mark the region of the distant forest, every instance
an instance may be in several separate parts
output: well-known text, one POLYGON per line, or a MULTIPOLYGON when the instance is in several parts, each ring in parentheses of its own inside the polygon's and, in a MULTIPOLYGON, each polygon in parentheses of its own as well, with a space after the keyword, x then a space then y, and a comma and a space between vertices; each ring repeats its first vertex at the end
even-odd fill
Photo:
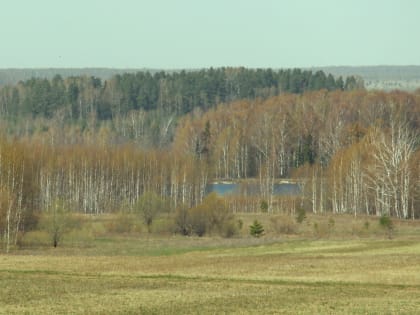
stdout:
POLYGON ((420 66, 416 66, 370 66, 348 67, 343 66, 312 68, 313 71, 321 70, 327 73, 330 73, 336 77, 343 76, 341 77, 353 76, 357 75, 363 78, 365 84, 365 88, 369 90, 383 90, 390 91, 395 90, 414 91, 420 88, 420 66))
MULTIPOLYGON (((321 71, 314 72, 297 69, 274 71, 270 69, 222 68, 210 69, 197 71, 163 72, 143 72, 117 74, 105 80, 92 76, 72 76, 64 78, 56 74, 52 79, 34 78, 11 85, 0 87, 0 116, 1 126, 9 135, 28 136, 50 130, 55 126, 73 125, 83 132, 96 129, 107 124, 115 135, 116 143, 132 140, 144 147, 162 147, 172 143, 178 118, 193 112, 204 112, 220 104, 242 99, 252 100, 263 99, 287 93, 300 94, 309 91, 323 89, 328 91, 341 90, 351 90, 363 88, 363 81, 356 77, 336 78, 321 71)), ((79 141, 74 136, 62 141, 73 143, 79 141)))
MULTIPOLYGON (((91 76, 99 78, 102 80, 107 80, 118 74, 121 75, 127 73, 134 74, 140 72, 147 72, 154 74, 159 72, 172 73, 179 73, 183 69, 175 69, 171 70, 161 69, 137 69, 101 68, 16 68, 0 69, 0 86, 18 83, 20 81, 25 81, 34 78, 43 78, 51 80, 58 74, 64 78, 83 76, 91 76)), ((303 69, 301 71, 311 71, 314 73, 318 71, 323 71, 326 75, 331 74, 336 78, 341 77, 345 78, 349 76, 361 77, 365 81, 420 81, 420 66, 410 65, 412 66, 390 66, 337 66, 315 67, 303 69)), ((190 69, 186 72, 193 72, 200 71, 200 69, 190 69)), ((274 73, 282 69, 273 69, 274 73)))
POLYGON ((339 76, 336 80, 331 74, 327 75, 322 71, 313 72, 296 69, 275 71, 269 70, 254 70, 242 68, 222 68, 188 72, 184 71, 171 73, 159 72, 154 73, 144 72, 118 74, 105 81, 95 77, 81 76, 64 78, 57 74, 51 80, 43 78, 34 78, 20 82, 16 85, 6 86, 0 89, 0 117, 40 117, 51 118, 55 113, 60 112, 70 119, 82 121, 94 113, 101 120, 106 120, 120 115, 124 115, 133 110, 159 110, 166 113, 170 112, 182 115, 190 112, 196 108, 206 110, 220 103, 229 102, 240 99, 248 99, 265 98, 285 93, 302 93, 306 91, 325 89, 329 91, 338 90, 350 90, 363 87, 363 82, 352 76, 347 77, 345 81, 339 76))
POLYGON ((357 75, 362 77, 365 81, 372 80, 378 81, 401 80, 420 80, 420 66, 411 65, 411 66, 343 66, 317 67, 311 70, 316 71, 321 70, 327 73, 330 73, 335 76, 342 76, 344 77, 357 75))
POLYGON ((104 80, 91 76, 35 78, 0 88, 0 235, 17 235, 34 227, 39 216, 57 204, 64 204, 67 211, 91 214, 131 211, 140 198, 152 194, 163 200, 172 213, 200 205, 206 196, 210 181, 232 180, 244 183, 258 183, 259 194, 248 196, 245 188, 239 195, 224 198, 231 212, 260 212, 262 203, 266 212, 292 214, 301 209, 315 213, 346 213, 416 219, 420 217, 420 92, 384 91, 364 90, 363 81, 355 77, 336 78, 321 71, 289 70, 253 70, 241 68, 223 68, 188 72, 145 72, 118 74, 104 80), (273 192, 274 183, 282 179, 293 179, 300 187, 302 194, 290 196, 276 196, 273 192))

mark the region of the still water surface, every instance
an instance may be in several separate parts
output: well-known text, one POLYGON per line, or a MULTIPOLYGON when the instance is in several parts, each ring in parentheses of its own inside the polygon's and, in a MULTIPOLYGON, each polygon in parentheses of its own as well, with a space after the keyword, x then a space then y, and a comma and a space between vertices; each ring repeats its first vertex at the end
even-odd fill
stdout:
MULTIPOLYGON (((256 184, 250 184, 228 183, 212 183, 208 185, 207 190, 208 193, 214 192, 221 196, 232 195, 257 195, 261 193, 260 185, 256 184)), ((282 183, 278 184, 273 184, 273 195, 283 195, 285 196, 290 195, 297 195, 301 193, 301 190, 298 184, 294 183, 282 183)))

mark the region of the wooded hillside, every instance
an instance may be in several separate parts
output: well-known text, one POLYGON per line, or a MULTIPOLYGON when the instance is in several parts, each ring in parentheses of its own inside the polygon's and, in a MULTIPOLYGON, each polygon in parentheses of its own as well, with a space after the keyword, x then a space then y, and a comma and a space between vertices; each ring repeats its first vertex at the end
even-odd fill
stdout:
POLYGON ((219 179, 257 180, 261 189, 258 196, 239 195, 228 200, 231 211, 259 211, 259 202, 264 201, 269 212, 292 212, 302 207, 315 213, 325 212, 396 216, 400 218, 418 218, 420 214, 420 94, 395 91, 390 93, 359 90, 343 91, 340 80, 332 80, 324 75, 298 71, 279 73, 238 69, 220 69, 191 74, 142 74, 118 76, 109 81, 83 77, 64 80, 58 77, 51 81, 35 79, 1 89, 0 107, 2 118, 0 146, 0 229, 3 237, 16 238, 19 232, 32 227, 39 213, 47 211, 56 203, 65 204, 70 211, 97 214, 118 211, 130 211, 142 195, 152 192, 167 202, 168 210, 197 205, 204 199, 208 182, 219 179), (294 177, 301 186, 302 196, 275 197, 272 190, 275 179, 294 177), (334 83, 333 87, 321 85, 321 90, 307 91, 317 76, 334 83), (288 79, 289 92, 282 91, 284 76, 299 77, 299 84, 293 87, 288 79))

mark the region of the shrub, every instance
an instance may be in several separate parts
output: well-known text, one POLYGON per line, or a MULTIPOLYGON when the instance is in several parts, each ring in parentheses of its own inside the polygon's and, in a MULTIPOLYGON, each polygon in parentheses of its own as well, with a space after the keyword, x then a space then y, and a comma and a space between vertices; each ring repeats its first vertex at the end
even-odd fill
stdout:
POLYGON ((19 246, 23 247, 42 246, 48 246, 51 244, 50 235, 44 230, 31 230, 33 231, 26 232, 21 240, 19 246))
POLYGON ((174 221, 175 231, 173 232, 178 233, 179 233, 186 236, 187 235, 191 235, 192 233, 192 226, 189 211, 186 206, 181 206, 177 208, 174 221))
POLYGON ((316 237, 326 237, 330 236, 333 232, 334 230, 335 222, 333 218, 329 218, 327 222, 318 222, 320 223, 314 222, 313 226, 314 230, 314 233, 316 237))
POLYGON ((389 239, 392 239, 394 227, 393 222, 389 216, 384 214, 380 217, 379 222, 380 226, 386 230, 389 239))
POLYGON ((322 231, 321 231, 319 226, 317 222, 314 222, 313 225, 314 232, 317 237, 321 236, 322 232, 321 234, 322 231))
POLYGON ((149 233, 151 233, 151 229, 154 219, 167 208, 166 202, 155 193, 151 192, 145 192, 137 201, 134 206, 134 211, 140 214, 143 220, 147 227, 149 233))
POLYGON ((328 229, 330 233, 332 233, 334 229, 335 223, 335 221, 331 216, 328 221, 328 229))
POLYGON ((238 219, 237 223, 238 225, 238 229, 241 230, 242 230, 243 226, 243 220, 242 219, 238 219))
POLYGON ((224 224, 222 229, 221 234, 223 237, 230 238, 238 234, 238 226, 232 219, 224 224))
POLYGON ((199 236, 202 236, 208 233, 217 233, 222 236, 227 237, 231 237, 239 232, 237 224, 233 221, 234 219, 233 215, 231 214, 225 201, 214 193, 210 193, 202 202, 202 203, 190 209, 188 209, 184 206, 179 207, 176 211, 174 219, 174 231, 183 235, 188 235, 195 234, 199 236))
POLYGON ((299 208, 297 209, 296 218, 296 222, 298 223, 302 223, 306 218, 306 212, 304 208, 299 208))
POLYGON ((369 221, 366 220, 364 223, 364 227, 367 231, 368 230, 370 225, 369 221))
POLYGON ((204 208, 206 213, 208 213, 210 221, 209 224, 210 231, 221 232, 225 224, 233 219, 233 215, 231 214, 227 205, 225 201, 214 193, 212 193, 206 197, 203 201, 202 205, 204 208))
POLYGON ((182 226, 186 227, 185 231, 187 232, 191 231, 199 236, 203 236, 204 234, 216 232, 222 235, 226 234, 225 231, 227 225, 233 220, 233 216, 230 212, 224 200, 219 197, 214 193, 211 193, 205 198, 201 204, 187 211, 187 217, 182 217, 186 214, 180 211, 178 218, 178 226, 182 226))
POLYGON ((40 216, 40 214, 30 210, 26 210, 24 214, 24 230, 27 231, 35 230, 37 228, 40 216))
POLYGON ((296 225, 291 217, 287 216, 275 216, 270 218, 270 220, 273 230, 278 234, 292 234, 296 233, 297 229, 296 225))
POLYGON ((106 223, 106 228, 108 232, 122 234, 126 233, 130 233, 137 229, 136 223, 136 219, 131 214, 120 212, 110 221, 106 223))
POLYGON ((90 227, 92 234, 95 237, 105 236, 108 230, 106 224, 102 221, 98 221, 100 222, 91 222, 90 227))
POLYGON ((327 224, 323 223, 314 222, 313 225, 314 233, 316 237, 324 237, 328 235, 328 228, 327 224))
POLYGON ((269 205, 267 201, 265 200, 261 200, 260 205, 260 210, 264 213, 268 212, 269 205))
POLYGON ((189 218, 189 222, 191 222, 191 230, 196 234, 201 237, 209 231, 210 220, 208 210, 204 207, 201 205, 198 206, 193 208, 188 211, 189 218))
POLYGON ((250 234, 255 237, 259 237, 263 235, 264 231, 264 229, 262 225, 259 221, 255 220, 251 226, 250 227, 250 234))
POLYGON ((80 226, 80 221, 76 216, 72 216, 72 214, 68 211, 67 207, 63 201, 57 199, 46 212, 42 214, 41 218, 38 223, 39 227, 47 232, 54 247, 57 247, 60 242, 62 241, 63 235, 71 230, 80 226))

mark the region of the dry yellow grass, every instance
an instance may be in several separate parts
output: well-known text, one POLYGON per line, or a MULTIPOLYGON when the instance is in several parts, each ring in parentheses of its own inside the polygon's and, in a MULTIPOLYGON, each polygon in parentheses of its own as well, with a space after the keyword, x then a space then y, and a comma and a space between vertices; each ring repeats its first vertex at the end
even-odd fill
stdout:
POLYGON ((415 226, 400 226, 400 235, 392 240, 370 237, 366 239, 313 239, 309 240, 289 238, 237 239, 166 237, 96 239, 90 246, 78 247, 68 245, 54 250, 47 248, 21 250, 9 255, 0 255, 0 314, 256 314, 415 314, 420 308, 420 243, 416 237, 415 226))

